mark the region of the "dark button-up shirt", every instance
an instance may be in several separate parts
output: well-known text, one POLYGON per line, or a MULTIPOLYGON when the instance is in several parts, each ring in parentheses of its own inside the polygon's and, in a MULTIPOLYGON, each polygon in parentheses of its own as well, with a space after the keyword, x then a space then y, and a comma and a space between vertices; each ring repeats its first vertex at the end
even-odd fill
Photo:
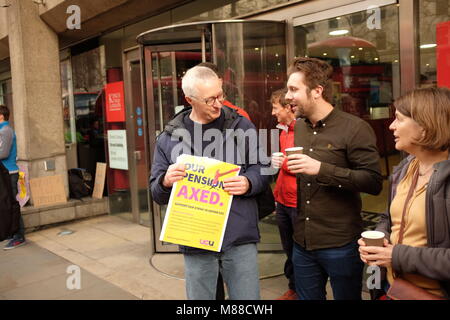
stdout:
POLYGON ((359 192, 363 192, 375 195, 380 193, 382 188, 382 178, 380 171, 379 156, 376 145, 376 138, 373 130, 367 122, 350 114, 334 109, 327 117, 316 123, 315 128, 308 119, 298 120, 295 127, 295 146, 302 146, 305 154, 321 162, 320 172, 316 177, 303 174, 297 174, 298 196, 298 214, 294 227, 294 241, 307 250, 312 250, 337 247, 343 246, 359 238, 362 231, 362 219, 360 214, 362 205, 359 192))

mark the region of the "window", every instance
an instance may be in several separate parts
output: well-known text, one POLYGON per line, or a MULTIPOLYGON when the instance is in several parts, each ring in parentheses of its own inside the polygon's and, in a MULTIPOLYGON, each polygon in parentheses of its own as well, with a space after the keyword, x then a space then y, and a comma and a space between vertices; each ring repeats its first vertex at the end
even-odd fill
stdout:
MULTIPOLYGON (((321 20, 320 15, 300 17, 294 19, 295 55, 319 58, 328 61, 334 68, 333 79, 333 106, 361 118, 368 122, 375 132, 377 139, 377 144, 381 159, 382 174, 386 177, 392 172, 392 167, 400 161, 400 155, 395 149, 394 139, 388 128, 393 119, 393 115, 390 109, 391 104, 400 94, 398 6, 395 4, 338 16, 332 10, 321 20)), ((378 213, 384 212, 387 206, 388 179, 385 179, 383 191, 378 197, 362 194, 363 202, 363 212, 378 213)))
POLYGON ((236 0, 229 4, 224 6, 219 7, 183 21, 183 22, 200 21, 222 20, 236 17, 248 14, 266 9, 272 7, 284 4, 293 1, 289 0, 236 0))
POLYGON ((450 31, 450 0, 421 0, 419 8, 419 44, 420 70, 420 83, 421 87, 426 87, 445 86, 450 87, 450 78, 448 71, 450 67, 449 58, 450 52, 448 49, 448 34, 450 31))

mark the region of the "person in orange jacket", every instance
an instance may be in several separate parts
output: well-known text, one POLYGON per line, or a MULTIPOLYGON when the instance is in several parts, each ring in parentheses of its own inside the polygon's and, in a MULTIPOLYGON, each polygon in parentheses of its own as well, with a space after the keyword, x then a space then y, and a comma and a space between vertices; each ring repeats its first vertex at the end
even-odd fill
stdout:
POLYGON ((277 128, 281 128, 280 141, 280 151, 285 155, 282 157, 272 156, 272 165, 280 169, 274 191, 274 195, 276 202, 276 218, 279 229, 282 245, 287 257, 284 268, 284 273, 289 281, 289 290, 276 300, 297 300, 295 285, 294 272, 291 258, 293 247, 293 230, 294 220, 297 210, 297 190, 296 175, 291 173, 287 167, 287 160, 285 152, 286 148, 294 147, 294 126, 296 121, 294 113, 289 103, 285 100, 286 90, 281 89, 272 93, 271 99, 272 107, 272 115, 276 118, 278 123, 277 128))

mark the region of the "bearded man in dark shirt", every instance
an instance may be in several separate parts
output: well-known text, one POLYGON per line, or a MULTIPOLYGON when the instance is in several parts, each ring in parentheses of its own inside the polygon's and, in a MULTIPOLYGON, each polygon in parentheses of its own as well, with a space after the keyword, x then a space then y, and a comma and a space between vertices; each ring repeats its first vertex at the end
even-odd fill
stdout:
POLYGON ((313 58, 296 58, 290 68, 286 98, 296 109, 296 116, 304 119, 295 122, 294 145, 303 148, 303 154, 289 155, 288 160, 288 169, 297 175, 298 197, 298 214, 294 226, 294 239, 293 260, 297 294, 300 300, 326 300, 326 284, 329 277, 335 299, 354 300, 361 300, 363 263, 359 258, 357 240, 362 232, 361 203, 360 192, 376 195, 381 192, 382 182, 375 134, 369 124, 360 118, 336 109, 331 104, 331 78, 333 71, 332 67, 324 61, 313 58))

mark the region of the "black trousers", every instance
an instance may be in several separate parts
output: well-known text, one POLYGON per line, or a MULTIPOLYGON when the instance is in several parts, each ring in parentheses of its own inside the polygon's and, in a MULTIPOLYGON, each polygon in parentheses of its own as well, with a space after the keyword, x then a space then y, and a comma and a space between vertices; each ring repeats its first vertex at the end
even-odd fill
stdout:
MULTIPOLYGON (((21 239, 25 240, 25 230, 24 223, 22 215, 20 217, 20 222, 19 229, 15 235, 14 234, 14 239, 21 239)), ((10 174, 12 187, 12 191, 14 195, 17 195, 18 193, 18 188, 17 186, 19 175, 18 173, 13 173, 15 174, 10 174)))

